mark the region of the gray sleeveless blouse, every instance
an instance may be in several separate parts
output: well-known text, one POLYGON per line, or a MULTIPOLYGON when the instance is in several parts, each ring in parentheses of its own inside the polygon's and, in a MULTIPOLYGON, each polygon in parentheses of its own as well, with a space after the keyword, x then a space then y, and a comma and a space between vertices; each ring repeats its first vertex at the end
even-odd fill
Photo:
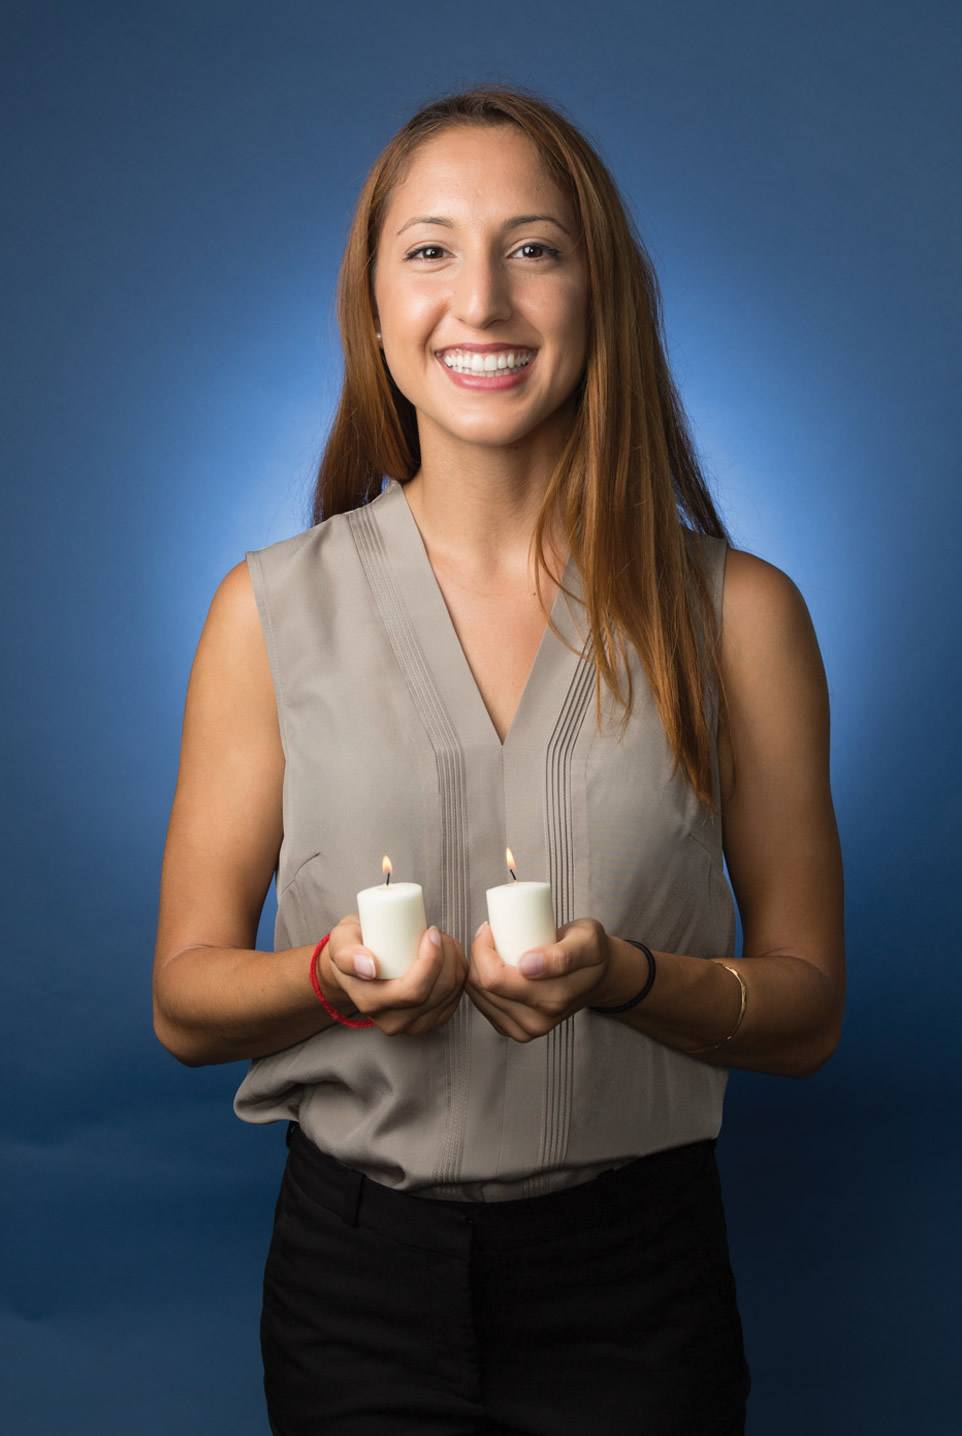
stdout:
MULTIPOLYGON (((456 937, 467 951, 485 912, 485 889, 505 881, 505 846, 512 846, 521 878, 551 881, 558 923, 593 916, 612 934, 641 939, 653 948, 714 958, 731 957, 734 937, 733 903, 723 869, 720 820, 706 812, 677 773, 642 670, 633 671, 635 705, 626 732, 608 706, 596 721, 593 668, 585 658, 577 604, 558 594, 552 617, 567 644, 546 629, 510 731, 502 746, 466 662, 401 486, 392 482, 375 502, 247 557, 273 676, 286 763, 275 948, 312 943, 355 907, 357 890, 381 881, 381 856, 391 854, 396 880, 422 883, 428 920, 456 937)), ((254 1062, 234 1099, 237 1116, 255 1123, 295 1118, 317 1147, 379 1182, 420 1195, 493 1201, 538 1194, 574 1184, 653 1151, 717 1135, 727 1073, 667 1048, 617 1021, 583 1010, 541 1039, 522 1045, 498 1034, 464 995, 450 1023, 432 1034, 412 1038, 333 1026, 289 1049, 254 1062)), ((726 550, 721 540, 698 539, 720 605, 726 550)), ((570 563, 564 585, 578 595, 578 574, 570 563)))

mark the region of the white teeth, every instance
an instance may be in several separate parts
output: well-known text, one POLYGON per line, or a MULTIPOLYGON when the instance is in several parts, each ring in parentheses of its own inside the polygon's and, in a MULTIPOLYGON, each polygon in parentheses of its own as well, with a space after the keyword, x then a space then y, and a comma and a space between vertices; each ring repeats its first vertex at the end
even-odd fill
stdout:
POLYGON ((503 351, 483 353, 453 349, 442 353, 441 357, 445 365, 454 372, 481 375, 498 371, 525 368, 534 357, 534 351, 503 351))

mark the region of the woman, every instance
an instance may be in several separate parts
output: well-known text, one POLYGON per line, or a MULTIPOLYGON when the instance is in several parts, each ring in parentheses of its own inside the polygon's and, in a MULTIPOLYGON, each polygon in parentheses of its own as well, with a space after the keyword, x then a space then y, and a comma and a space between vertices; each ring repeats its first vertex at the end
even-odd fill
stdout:
POLYGON ((731 550, 699 471, 662 349, 655 280, 606 169, 572 124, 537 99, 495 87, 444 100, 415 116, 380 156, 361 195, 340 278, 345 387, 319 475, 314 530, 258 554, 229 574, 214 599, 191 676, 180 774, 167 847, 155 980, 157 1036, 187 1064, 254 1059, 235 1106, 247 1121, 291 1120, 291 1146, 267 1268, 262 1334, 271 1425, 274 1432, 581 1433, 594 1420, 614 1431, 702 1436, 743 1431, 747 1379, 713 1156, 728 1066, 802 1077, 823 1064, 838 1042, 843 996, 840 860, 828 781, 828 701, 817 647, 802 600, 782 573, 731 550), (407 976, 382 980, 352 911, 356 890, 376 882, 384 850, 400 876, 423 883, 430 924, 407 976), (483 921, 485 888, 503 881, 506 841, 527 877, 551 879, 559 940, 505 967, 483 921), (276 953, 252 951, 260 908, 275 870, 279 897, 276 953), (744 925, 743 959, 733 964, 733 913, 724 857, 744 925))

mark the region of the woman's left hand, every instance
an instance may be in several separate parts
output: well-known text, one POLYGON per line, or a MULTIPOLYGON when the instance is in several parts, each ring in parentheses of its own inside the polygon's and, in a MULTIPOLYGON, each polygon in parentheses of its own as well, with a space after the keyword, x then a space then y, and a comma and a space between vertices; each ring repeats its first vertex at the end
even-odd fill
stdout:
POLYGON ((472 943, 470 966, 464 989, 476 1006, 499 1032, 521 1043, 541 1037, 578 1010, 592 1003, 605 1004, 604 992, 612 955, 606 931, 598 921, 580 918, 562 928, 556 942, 523 955, 517 967, 503 963, 494 946, 490 926, 485 922, 472 943))

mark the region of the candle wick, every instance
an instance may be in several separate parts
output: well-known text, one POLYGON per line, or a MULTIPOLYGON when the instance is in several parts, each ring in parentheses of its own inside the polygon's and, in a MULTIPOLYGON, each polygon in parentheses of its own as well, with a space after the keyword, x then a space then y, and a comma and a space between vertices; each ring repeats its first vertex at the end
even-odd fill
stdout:
POLYGON ((390 870, 388 870, 385 880, 385 887, 389 887, 391 879, 392 874, 390 870))
POLYGON ((517 875, 513 868, 509 868, 509 871, 514 882, 518 881, 517 875))

